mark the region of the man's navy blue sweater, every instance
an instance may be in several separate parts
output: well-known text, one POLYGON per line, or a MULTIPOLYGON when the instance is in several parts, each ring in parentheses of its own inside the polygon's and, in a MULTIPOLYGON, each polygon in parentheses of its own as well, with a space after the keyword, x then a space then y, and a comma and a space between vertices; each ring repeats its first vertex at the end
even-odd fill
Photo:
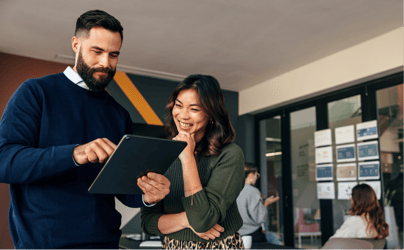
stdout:
MULTIPOLYGON (((107 138, 117 145, 124 134, 131 133, 132 123, 128 112, 122 107, 106 92, 96 93, 77 86, 62 73, 35 79, 31 79, 23 83, 10 99, 0 122, 0 182, 9 183, 11 199, 9 214, 10 230, 15 248, 117 248, 120 236, 121 215, 116 211, 114 195, 89 194, 88 189, 104 164, 87 164, 77 167, 72 159, 73 149, 78 144, 84 144, 99 138, 107 138)), ((116 197, 126 205, 132 207, 144 207, 141 195, 116 195, 116 197)))

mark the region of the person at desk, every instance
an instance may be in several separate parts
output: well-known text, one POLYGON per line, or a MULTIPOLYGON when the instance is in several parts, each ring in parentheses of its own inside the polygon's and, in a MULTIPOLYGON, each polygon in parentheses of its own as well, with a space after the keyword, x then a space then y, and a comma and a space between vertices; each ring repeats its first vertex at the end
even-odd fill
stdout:
POLYGON ((384 214, 378 202, 377 197, 372 187, 366 184, 359 184, 352 189, 351 206, 349 212, 351 216, 347 219, 331 238, 361 238, 384 239, 389 235, 389 227, 384 218, 384 214))
POLYGON ((169 180, 162 175, 152 174, 137 181, 145 195, 112 195, 90 194, 88 189, 108 158, 114 152, 116 145, 125 134, 132 133, 132 122, 128 112, 113 99, 105 90, 115 73, 123 37, 122 33, 123 29, 119 21, 104 11, 92 10, 81 15, 77 20, 75 34, 72 40, 72 48, 76 55, 75 68, 68 67, 64 72, 26 81, 21 85, 10 99, 0 122, 0 182, 9 183, 11 199, 9 211, 9 226, 15 248, 98 248, 118 248, 120 236, 121 215, 115 208, 115 197, 127 206, 140 207, 153 204, 164 198, 169 192, 169 180))
POLYGON ((279 200, 279 197, 271 196, 263 201, 259 190, 254 186, 260 175, 258 172, 258 168, 252 163, 245 163, 244 167, 245 175, 245 185, 238 198, 237 199, 237 204, 241 215, 243 219, 243 225, 238 232, 242 235, 252 235, 252 243, 259 243, 268 242, 273 244, 280 245, 278 238, 274 234, 269 232, 265 234, 263 230, 262 226, 266 221, 268 214, 267 206, 279 200))
POLYGON ((176 161, 172 164, 165 174, 171 183, 171 192, 153 207, 141 208, 141 224, 144 232, 151 235, 165 236, 163 242, 163 249, 178 248, 207 249, 216 248, 239 249, 244 248, 241 237, 236 231, 242 226, 242 219, 237 208, 236 199, 244 185, 244 156, 242 150, 234 143, 235 133, 224 105, 224 98, 218 82, 214 77, 205 75, 190 75, 179 84, 170 97, 166 106, 168 138, 188 142, 187 146, 176 161))

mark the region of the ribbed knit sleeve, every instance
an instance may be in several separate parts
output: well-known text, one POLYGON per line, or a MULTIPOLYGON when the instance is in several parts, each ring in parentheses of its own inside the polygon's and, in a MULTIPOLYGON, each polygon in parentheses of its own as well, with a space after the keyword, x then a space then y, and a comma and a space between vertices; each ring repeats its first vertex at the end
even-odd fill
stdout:
POLYGON ((164 204, 164 200, 159 202, 155 205, 151 207, 142 207, 140 212, 141 224, 142 230, 146 233, 150 235, 162 235, 158 228, 158 221, 160 217, 164 214, 163 209, 164 204))
POLYGON ((23 83, 12 96, 3 114, 0 124, 0 182, 13 184, 14 183, 27 183, 34 182, 61 172, 68 169, 76 167, 72 158, 73 150, 76 144, 66 145, 57 145, 45 148, 38 148, 38 143, 39 133, 42 120, 43 98, 41 90, 33 84, 35 80, 31 79, 23 83), (55 165, 59 166, 56 169, 55 165))
POLYGON ((205 232, 212 228, 217 223, 223 222, 226 218, 228 209, 236 200, 244 185, 245 176, 244 173, 244 155, 241 149, 236 145, 232 143, 223 148, 221 153, 216 160, 211 163, 210 167, 212 168, 211 175, 207 184, 204 189, 191 196, 182 198, 182 202, 185 209, 188 220, 193 229, 197 232, 205 232))

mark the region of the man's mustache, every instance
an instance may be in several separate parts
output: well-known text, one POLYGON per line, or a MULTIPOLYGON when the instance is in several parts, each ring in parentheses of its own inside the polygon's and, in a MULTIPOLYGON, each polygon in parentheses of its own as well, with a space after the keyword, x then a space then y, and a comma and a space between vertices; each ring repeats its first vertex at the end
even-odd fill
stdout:
POLYGON ((94 73, 96 72, 107 73, 113 72, 114 71, 110 68, 94 68, 90 70, 94 73))

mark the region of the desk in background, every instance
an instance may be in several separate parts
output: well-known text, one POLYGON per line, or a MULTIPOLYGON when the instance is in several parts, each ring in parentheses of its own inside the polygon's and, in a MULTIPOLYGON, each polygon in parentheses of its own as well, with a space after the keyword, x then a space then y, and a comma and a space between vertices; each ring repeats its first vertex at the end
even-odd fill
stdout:
MULTIPOLYGON (((149 247, 140 247, 140 244, 144 241, 138 240, 129 239, 125 236, 127 236, 127 234, 123 234, 120 239, 119 244, 119 248, 122 249, 159 249, 162 247, 157 247, 153 246, 149 247)), ((155 240, 156 242, 160 242, 161 241, 155 240)))

